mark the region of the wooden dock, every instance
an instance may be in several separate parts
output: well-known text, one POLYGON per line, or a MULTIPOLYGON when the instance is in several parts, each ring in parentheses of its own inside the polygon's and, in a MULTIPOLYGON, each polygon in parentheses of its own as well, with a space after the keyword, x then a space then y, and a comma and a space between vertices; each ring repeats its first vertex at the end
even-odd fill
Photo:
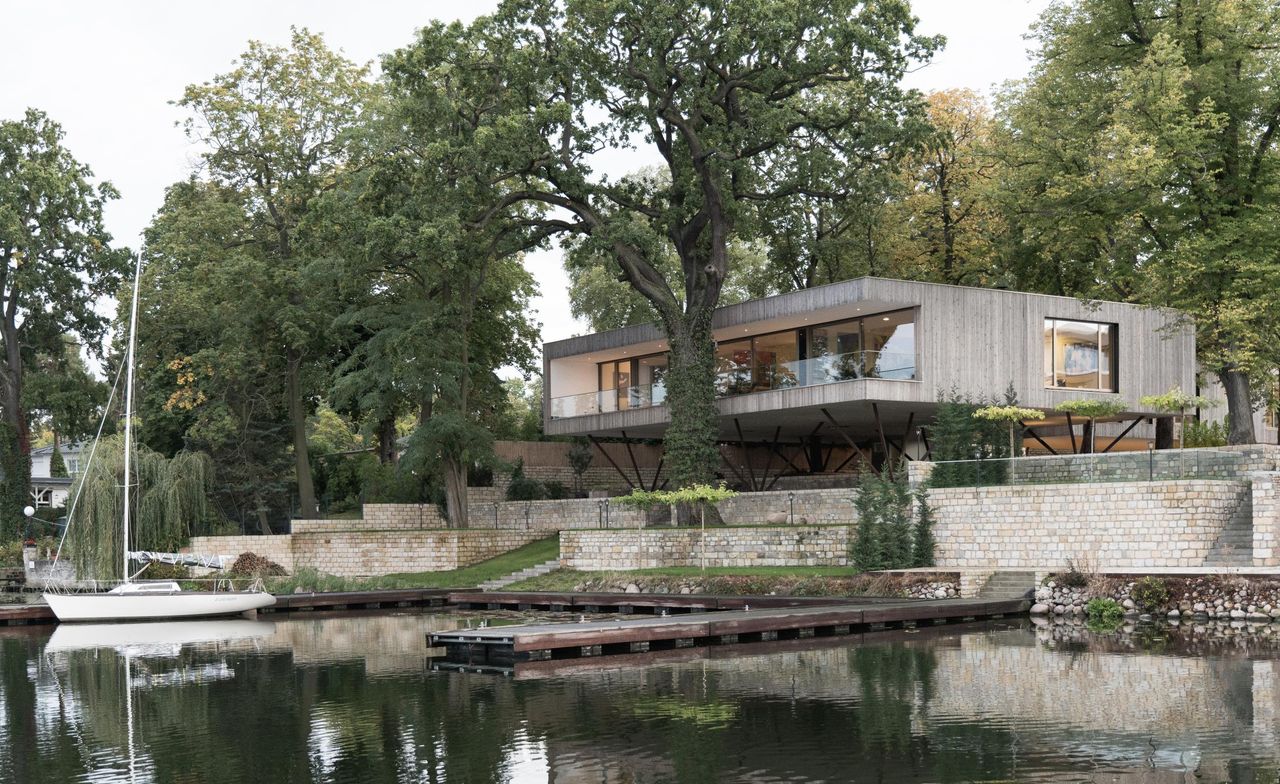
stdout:
MULTIPOLYGON (((261 614, 289 613, 314 611, 422 607, 442 607, 451 601, 450 596, 467 597, 471 592, 448 589, 396 589, 392 590, 288 594, 276 595, 276 605, 257 611, 261 614)), ((12 605, 0 605, 0 626, 56 623, 57 619, 46 604, 16 604, 12 605)))
MULTIPOLYGON (((437 656, 430 664, 431 671, 454 671, 502 675, 519 680, 537 680, 711 660, 730 659, 749 656, 824 650, 854 645, 953 639, 970 630, 991 628, 992 620, 977 620, 924 626, 889 628, 875 630, 853 631, 848 635, 802 638, 730 645, 702 645, 636 653, 563 659, 550 659, 513 662, 505 665, 455 662, 437 656)), ((1009 628, 1023 628, 1029 623, 1024 617, 1006 619, 1009 628)))
POLYGON ((584 614, 580 623, 535 624, 459 630, 428 634, 429 645, 448 661, 476 666, 505 667, 515 662, 641 653, 676 648, 844 635, 878 629, 995 618, 1026 612, 1030 607, 1027 599, 1001 600, 895 600, 834 602, 829 598, 821 605, 707 611, 675 617, 670 615, 639 619, 589 621, 584 614))

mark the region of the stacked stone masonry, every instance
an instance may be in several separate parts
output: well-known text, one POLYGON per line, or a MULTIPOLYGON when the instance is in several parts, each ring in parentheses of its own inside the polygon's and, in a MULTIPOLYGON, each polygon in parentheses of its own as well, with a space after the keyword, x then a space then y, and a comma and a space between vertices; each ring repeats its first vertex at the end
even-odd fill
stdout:
POLYGON ((970 569, 974 568, 1033 569, 1044 564, 1065 564, 1069 559, 1096 568, 1143 569, 1177 567, 1202 567, 1214 544, 1242 506, 1249 503, 1250 487, 1248 482, 1220 480, 1183 480, 1162 482, 1034 485, 1012 487, 940 488, 929 491, 929 502, 936 516, 937 563, 940 568, 970 569))
POLYGON ((602 571, 670 567, 843 566, 848 564, 849 530, 848 526, 788 526, 784 527, 710 528, 704 532, 694 529, 659 529, 565 532, 561 537, 561 565, 566 568, 588 571, 602 571))
POLYGON ((1253 562, 1255 566, 1280 567, 1280 472, 1255 472, 1251 477, 1253 544, 1253 562))
POLYGON ((235 556, 243 552, 253 552, 277 562, 291 573, 306 568, 342 577, 363 577, 405 572, 449 571, 483 561, 522 546, 544 536, 546 532, 514 530, 414 531, 352 531, 308 533, 274 536, 197 537, 192 539, 190 550, 198 553, 235 556))

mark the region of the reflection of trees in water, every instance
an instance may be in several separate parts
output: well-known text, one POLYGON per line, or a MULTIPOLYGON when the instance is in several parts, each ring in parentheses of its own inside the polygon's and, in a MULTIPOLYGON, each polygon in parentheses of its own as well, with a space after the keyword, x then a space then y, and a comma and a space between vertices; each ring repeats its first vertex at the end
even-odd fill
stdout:
MULTIPOLYGON (((942 707, 964 673, 950 668, 956 657, 942 640, 855 645, 796 654, 693 663, 529 682, 480 675, 403 673, 372 678, 360 660, 306 665, 284 651, 188 648, 175 656, 134 658, 136 745, 157 781, 209 784, 258 781, 291 782, 501 781, 514 743, 544 743, 558 781, 718 781, 752 777, 860 782, 1016 780, 1020 753, 1056 754, 1064 772, 1074 764, 1062 751, 1079 738, 1050 719, 1034 728, 942 707), (235 677, 198 680, 146 678, 223 661, 235 677)), ((36 640, 0 637, 0 784, 76 781, 95 759, 121 755, 126 747, 123 660, 111 649, 43 655, 36 640), (64 712, 57 709, 55 684, 69 695, 64 712)), ((1208 689, 1239 710, 1223 729, 1249 732, 1255 684, 1248 659, 1210 660, 1208 689)), ((1214 764, 1230 767, 1232 781, 1276 782, 1275 770, 1261 769, 1245 754, 1220 753, 1214 764)), ((1036 688, 1008 672, 991 671, 992 683, 1013 689, 1036 688)), ((1142 745, 1131 736, 1108 736, 1114 750, 1128 755, 1142 745)), ((1122 661, 1137 668, 1153 661, 1140 655, 1122 661)), ((1027 649, 1051 658, 1063 655, 1033 646, 1027 649)))

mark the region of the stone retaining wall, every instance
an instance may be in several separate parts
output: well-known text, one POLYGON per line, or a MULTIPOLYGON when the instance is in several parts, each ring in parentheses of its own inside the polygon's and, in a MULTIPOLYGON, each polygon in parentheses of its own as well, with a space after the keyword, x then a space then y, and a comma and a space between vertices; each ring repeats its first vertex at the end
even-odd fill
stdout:
POLYGON ((403 572, 449 571, 483 561, 522 546, 544 536, 546 532, 510 530, 398 531, 388 530, 298 533, 272 536, 194 537, 188 550, 198 553, 236 556, 244 552, 254 552, 278 563, 291 573, 306 567, 341 577, 364 577, 403 572))
POLYGON ((1251 477, 1253 541, 1253 565, 1258 566, 1280 566, 1280 472, 1256 472, 1251 477))
POLYGON ((1217 539, 1234 516, 1246 510, 1251 489, 1248 482, 1217 480, 1181 480, 1160 482, 1032 485, 1010 487, 938 488, 929 491, 929 501, 936 517, 937 565, 941 568, 967 569, 976 568, 1028 569, 1075 560, 1095 568, 1141 569, 1167 567, 1201 567, 1217 539))
POLYGON ((602 571, 670 567, 697 567, 703 564, 703 552, 706 567, 798 566, 844 566, 848 564, 849 528, 845 526, 802 526, 762 527, 744 528, 708 528, 705 533, 697 529, 592 530, 564 532, 561 536, 561 565, 566 568, 588 571, 602 571))

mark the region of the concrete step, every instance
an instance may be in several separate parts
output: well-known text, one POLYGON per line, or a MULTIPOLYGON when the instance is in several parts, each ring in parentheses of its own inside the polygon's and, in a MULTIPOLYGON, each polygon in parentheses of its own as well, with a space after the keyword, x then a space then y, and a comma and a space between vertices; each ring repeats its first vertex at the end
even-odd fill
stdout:
POLYGON ((545 562, 481 584, 479 587, 485 590, 497 590, 513 583, 526 579, 542 575, 559 568, 559 557, 545 562))
POLYGON ((977 594, 977 598, 1017 598, 1025 596, 1033 592, 1035 588, 1035 574, 1031 572, 1018 572, 1000 571, 993 574, 982 587, 977 594))

